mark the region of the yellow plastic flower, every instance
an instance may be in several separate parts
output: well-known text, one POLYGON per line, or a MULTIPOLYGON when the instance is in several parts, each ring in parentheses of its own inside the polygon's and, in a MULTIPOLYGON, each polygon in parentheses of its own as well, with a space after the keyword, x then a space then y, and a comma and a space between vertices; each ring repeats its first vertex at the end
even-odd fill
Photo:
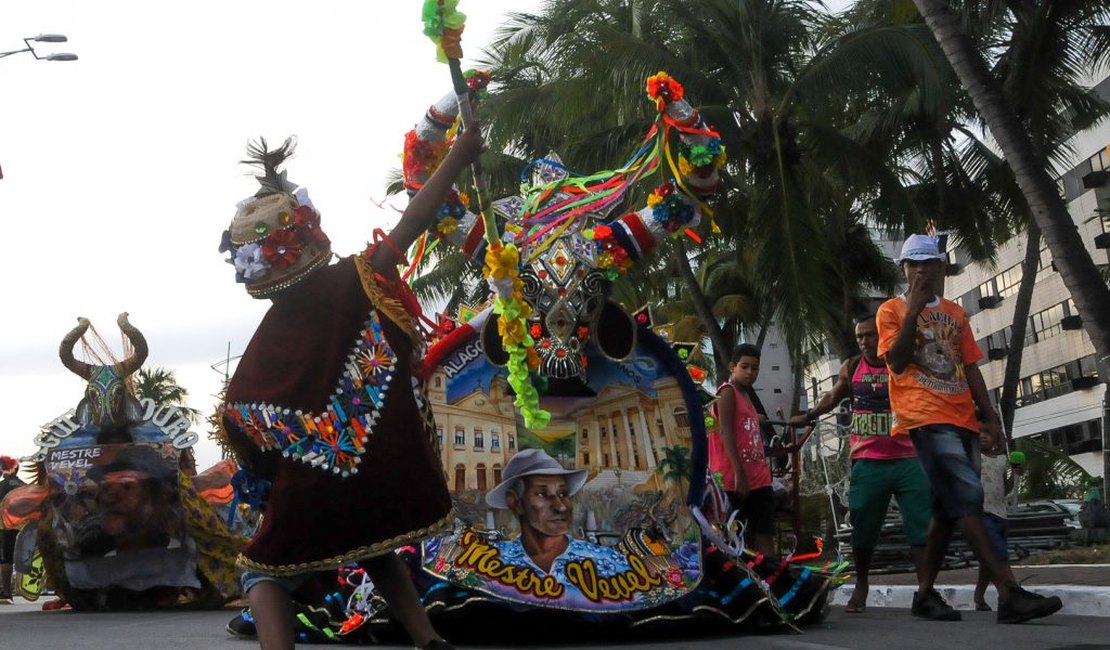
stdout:
POLYGON ((687 176, 691 174, 694 170, 693 165, 688 161, 686 157, 682 156, 679 160, 679 171, 683 176, 687 176))
POLYGON ((448 235, 457 230, 458 226, 457 218, 448 216, 439 221, 438 228, 439 232, 444 235, 448 235))

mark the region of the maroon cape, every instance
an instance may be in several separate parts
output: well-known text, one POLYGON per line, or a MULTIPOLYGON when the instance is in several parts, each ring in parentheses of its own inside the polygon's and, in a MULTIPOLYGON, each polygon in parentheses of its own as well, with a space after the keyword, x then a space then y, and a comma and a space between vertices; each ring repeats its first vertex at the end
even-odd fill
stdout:
MULTIPOLYGON (((326 569, 382 554, 450 527, 451 504, 441 464, 431 444, 433 431, 429 420, 424 418, 413 391, 414 345, 408 333, 382 310, 378 311, 385 337, 397 357, 395 372, 378 421, 361 457, 360 471, 346 478, 320 470, 275 451, 260 452, 228 416, 223 419, 229 441, 243 463, 273 484, 261 525, 239 562, 250 569, 279 575, 326 569)), ((375 308, 364 287, 353 257, 319 270, 275 299, 241 358, 227 391, 227 403, 264 403, 319 413, 328 406, 354 344, 375 308)))

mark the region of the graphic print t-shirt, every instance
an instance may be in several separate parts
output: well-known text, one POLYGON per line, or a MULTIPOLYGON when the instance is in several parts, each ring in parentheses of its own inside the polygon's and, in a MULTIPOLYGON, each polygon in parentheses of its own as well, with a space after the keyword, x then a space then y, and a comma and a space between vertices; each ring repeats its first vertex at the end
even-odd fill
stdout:
POLYGON ((915 457, 916 453, 912 443, 906 436, 891 437, 891 410, 889 398, 889 377, 886 366, 873 366, 861 357, 851 378, 851 396, 852 424, 850 440, 850 454, 852 459, 892 460, 915 457))
MULTIPOLYGON (((925 308, 917 318, 913 359, 902 373, 890 373, 889 391, 893 415, 892 435, 906 435, 912 429, 933 424, 951 424, 978 432, 978 425, 964 367, 982 358, 964 310, 951 301, 939 298, 925 308)), ((879 336, 878 353, 884 359, 901 330, 908 305, 904 296, 899 296, 882 303, 876 315, 879 336)))

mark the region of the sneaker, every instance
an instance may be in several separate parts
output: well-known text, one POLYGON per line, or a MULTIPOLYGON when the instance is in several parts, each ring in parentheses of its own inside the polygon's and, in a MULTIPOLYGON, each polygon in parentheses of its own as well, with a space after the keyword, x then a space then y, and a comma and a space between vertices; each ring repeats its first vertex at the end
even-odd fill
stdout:
POLYGON ((918 592, 914 592, 911 612, 915 616, 937 621, 958 621, 962 619, 961 614, 946 603, 936 590, 932 589, 923 595, 918 592))
POLYGON ((1062 600, 1056 596, 1048 597, 1025 590, 1019 586, 1015 585, 1010 588, 1007 598, 998 604, 997 623, 1013 624, 1020 623, 1033 619, 1048 616, 1062 609, 1062 600))
POLYGON ((252 639, 256 637, 257 633, 255 623, 249 608, 244 608, 242 612, 228 623, 226 627, 227 631, 234 636, 239 638, 252 639))

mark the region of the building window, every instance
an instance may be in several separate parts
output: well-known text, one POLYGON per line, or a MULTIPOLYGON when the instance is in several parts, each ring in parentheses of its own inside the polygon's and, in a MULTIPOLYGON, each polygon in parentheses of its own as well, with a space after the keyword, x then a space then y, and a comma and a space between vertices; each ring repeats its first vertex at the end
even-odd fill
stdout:
POLYGON ((1020 284, 1021 276, 1021 263, 1004 271, 996 277, 996 287, 1000 296, 1008 297, 1016 295, 1020 284))
POLYGON ((676 407, 673 412, 674 419, 679 427, 686 428, 690 426, 686 409, 683 407, 676 407))
POLYGON ((780 366, 776 365, 772 365, 771 368, 772 371, 778 371, 780 370, 780 366))
POLYGON ((437 375, 434 379, 434 387, 437 388, 441 388, 442 384, 442 378, 438 376, 437 375))
POLYGON ((588 466, 590 462, 590 457, 588 452, 584 452, 582 453, 583 465, 584 465, 588 466))
POLYGON ((480 463, 476 466, 477 488, 480 491, 485 491, 487 488, 487 481, 486 468, 485 464, 480 463))
POLYGON ((465 447, 465 429, 461 426, 456 426, 454 436, 454 447, 457 449, 461 449, 465 447))
POLYGON ((478 427, 474 427, 474 450, 484 450, 484 434, 482 428, 478 427))
POLYGON ((1089 355, 1080 359, 1024 377, 1021 381, 1017 393, 1017 407, 1026 406, 1072 392, 1083 388, 1082 384, 1078 387, 1072 382, 1079 377, 1092 378, 1097 378, 1097 363, 1094 355, 1089 355))
POLYGON ((495 464, 493 467, 493 481, 495 485, 501 483, 502 479, 502 468, 500 464, 495 464))
POLYGON ((1061 333, 1062 329, 1061 321, 1065 315, 1065 303, 1060 303, 1031 316, 1025 341, 1027 345, 1053 337, 1061 333))
POLYGON ((1051 253, 1046 246, 1041 249, 1035 281, 1039 282, 1050 274, 1055 272, 1052 261, 1051 253))
POLYGON ((436 435, 437 447, 442 448, 444 444, 444 430, 442 425, 436 425, 436 435))
POLYGON ((508 448, 511 452, 516 449, 516 441, 514 433, 508 433, 508 448))
POLYGON ((588 441, 589 438, 588 429, 582 429, 581 434, 581 439, 583 442, 588 441))
POLYGON ((496 430, 491 430, 491 451, 495 452, 500 451, 501 447, 500 440, 500 433, 496 430))
POLYGON ((466 488, 465 481, 466 477, 465 472, 465 466, 461 463, 456 465, 455 470, 455 486, 454 490, 456 494, 463 492, 466 488))
POLYGON ((601 438, 603 439, 607 439, 608 435, 607 430, 605 426, 601 426, 600 429, 601 438))

